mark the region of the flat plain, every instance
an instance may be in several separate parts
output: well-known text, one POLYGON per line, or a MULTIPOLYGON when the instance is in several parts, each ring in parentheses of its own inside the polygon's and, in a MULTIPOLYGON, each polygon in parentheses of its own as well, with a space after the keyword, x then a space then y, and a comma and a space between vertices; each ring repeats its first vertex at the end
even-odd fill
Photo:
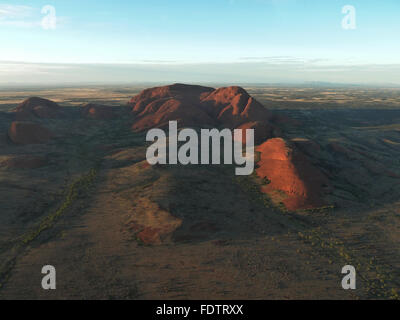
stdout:
POLYGON ((130 127, 132 120, 127 102, 147 86, 96 86, 92 87, 9 89, 0 92, 0 299, 400 299, 400 89, 390 88, 338 87, 302 87, 244 86, 248 93, 270 110, 299 122, 296 126, 283 125, 284 138, 303 147, 303 152, 330 178, 333 188, 327 197, 332 205, 311 210, 289 211, 259 191, 259 181, 254 177, 237 177, 230 166, 149 166, 145 159, 145 134, 133 132, 130 127), (50 143, 24 146, 12 144, 6 135, 14 116, 13 111, 24 99, 36 95, 56 102, 64 108, 65 118, 39 120, 56 135, 50 143), (156 227, 180 226, 158 243, 147 243, 138 238, 137 221, 156 227), (118 116, 111 120, 94 120, 81 117, 80 107, 87 102, 111 106, 118 116), (41 288, 41 267, 48 264, 57 268, 57 290, 47 292, 41 288), (354 265, 357 271, 357 290, 343 290, 341 269, 344 265, 354 265), (12 166, 12 160, 19 157, 34 157, 44 159, 45 165, 34 168, 12 166), (304 141, 313 141, 312 147, 308 148, 304 141))

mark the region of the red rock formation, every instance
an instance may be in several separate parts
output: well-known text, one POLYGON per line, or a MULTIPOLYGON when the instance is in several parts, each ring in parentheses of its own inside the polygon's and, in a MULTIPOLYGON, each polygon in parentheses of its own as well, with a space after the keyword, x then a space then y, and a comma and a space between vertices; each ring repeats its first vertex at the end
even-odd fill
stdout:
POLYGON ((155 228, 150 227, 146 228, 137 234, 137 238, 145 244, 160 244, 161 242, 160 236, 160 232, 163 231, 159 228, 155 228))
MULTIPOLYGON (((283 201, 287 208, 292 210, 315 207, 323 205, 322 194, 322 187, 328 184, 327 178, 315 167, 311 163, 310 159, 295 146, 291 147, 282 139, 265 140, 281 134, 277 124, 283 125, 291 124, 291 120, 282 116, 273 115, 242 88, 236 86, 216 89, 205 87, 177 84, 170 86, 153 88, 145 90, 131 100, 132 111, 136 118, 132 128, 136 131, 141 131, 156 127, 161 128, 167 127, 169 121, 177 120, 179 126, 206 127, 249 129, 254 129, 255 145, 263 143, 258 149, 261 153, 261 158, 257 172, 260 177, 268 179, 272 182, 261 190, 268 193, 274 190, 279 190, 285 193, 287 197, 283 201)), ((308 141, 296 141, 297 145, 308 154, 320 146, 308 141)), ((246 140, 245 131, 242 135, 242 143, 246 140)))
POLYGON ((54 102, 49 100, 36 97, 32 97, 27 99, 19 105, 16 109, 16 120, 27 120, 37 118, 48 119, 61 117, 62 113, 61 109, 58 104, 54 102))
POLYGON ((211 126, 215 125, 215 121, 211 118, 201 109, 187 100, 181 100, 173 98, 164 98, 159 100, 155 100, 146 106, 142 112, 138 114, 138 119, 132 126, 133 130, 137 131, 141 131, 155 127, 162 128, 168 126, 168 121, 177 121, 180 127, 187 126, 211 126))
POLYGON ((108 120, 115 119, 116 117, 115 111, 112 107, 108 106, 93 104, 90 103, 83 106, 82 109, 81 113, 83 117, 98 120, 108 120))
POLYGON ((235 128, 246 122, 257 121, 267 122, 270 120, 271 116, 270 112, 246 92, 243 88, 234 86, 235 87, 229 87, 217 89, 201 99, 201 104, 207 111, 210 114, 215 118, 224 126, 230 128, 235 128))
POLYGON ((270 193, 276 190, 283 191, 288 197, 282 201, 289 210, 295 210, 319 207, 324 205, 323 196, 323 191, 324 187, 329 185, 328 179, 321 173, 319 169, 313 166, 305 155, 296 148, 291 146, 282 138, 275 138, 266 141, 256 149, 261 153, 256 172, 259 177, 268 179, 270 183, 261 188, 264 193, 270 193))
POLYGON ((201 97, 214 90, 208 87, 178 84, 167 86, 148 89, 143 91, 128 103, 133 107, 132 112, 137 117, 132 127, 134 131, 141 131, 156 127, 161 128, 167 125, 169 121, 178 121, 179 126, 190 126, 213 125, 216 123, 199 105, 201 97))
POLYGON ((28 122, 14 121, 11 125, 8 133, 10 140, 16 144, 37 144, 46 143, 52 138, 53 134, 46 128, 36 123, 28 122))
POLYGON ((141 131, 156 127, 160 128, 168 124, 168 121, 177 120, 180 126, 220 126, 228 128, 236 128, 247 123, 252 122, 252 123, 259 122, 255 126, 260 129, 261 133, 255 135, 269 137, 264 131, 270 131, 268 122, 271 117, 270 112, 266 109, 246 92, 243 88, 237 87, 231 87, 216 89, 207 87, 178 84, 169 86, 152 88, 143 91, 129 102, 132 107, 132 111, 136 116, 136 120, 132 127, 136 131, 141 131))
POLYGON ((175 97, 180 100, 188 100, 192 102, 197 101, 204 95, 215 90, 212 88, 206 87, 193 85, 177 84, 167 86, 151 88, 144 90, 138 95, 132 98, 129 103, 133 108, 133 113, 141 113, 147 105, 156 100, 167 98, 175 97))

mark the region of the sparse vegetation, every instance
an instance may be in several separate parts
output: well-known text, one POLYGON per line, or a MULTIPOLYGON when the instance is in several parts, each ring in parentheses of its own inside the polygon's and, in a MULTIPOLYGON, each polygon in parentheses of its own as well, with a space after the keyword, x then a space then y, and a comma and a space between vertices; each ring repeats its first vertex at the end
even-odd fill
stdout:
MULTIPOLYGON (((140 88, 91 88, 87 89, 57 89, 44 91, 4 93, 0 98, 0 111, 11 110, 28 95, 38 95, 58 101, 65 110, 66 118, 36 120, 57 134, 49 145, 15 146, 0 134, 1 160, 16 155, 22 158, 27 154, 41 155, 49 161, 45 166, 33 169, 13 169, 0 166, 0 176, 3 196, 0 237, 0 298, 16 296, 16 290, 29 288, 26 283, 31 277, 29 266, 40 265, 43 258, 64 258, 66 268, 73 270, 68 281, 83 280, 83 289, 78 291, 73 288, 59 292, 59 297, 110 298, 196 298, 201 295, 216 298, 284 298, 381 299, 400 299, 398 242, 399 214, 399 120, 400 92, 352 89, 280 88, 248 88, 252 94, 276 113, 299 121, 295 126, 288 123, 279 125, 286 140, 301 144, 307 138, 316 142, 315 149, 306 149, 311 146, 304 143, 302 152, 329 177, 333 187, 324 183, 330 205, 306 210, 290 211, 285 208, 287 193, 277 190, 266 195, 260 189, 269 190, 275 185, 267 178, 261 179, 255 173, 251 176, 234 176, 230 166, 207 168, 199 167, 149 166, 143 161, 145 152, 144 134, 131 131, 133 116, 124 105, 140 88), (133 228, 132 223, 139 217, 146 226, 158 227, 161 212, 182 220, 182 224, 165 236, 166 243, 147 245, 137 235, 141 227, 133 228), (125 116, 108 121, 80 118, 80 105, 91 100, 95 103, 115 106, 117 114, 125 116), (345 293, 340 287, 340 268, 347 264, 355 265, 357 272, 357 291, 345 293), (84 272, 74 271, 83 265, 84 272)), ((12 116, 0 112, 0 130, 7 132, 12 116)), ((20 296, 31 298, 32 293, 21 290, 20 296)))
POLYGON ((39 226, 32 231, 22 237, 22 244, 27 245, 39 236, 43 232, 48 229, 52 227, 57 220, 71 207, 75 200, 85 192, 87 192, 92 184, 97 174, 97 169, 91 169, 88 174, 85 175, 78 179, 74 182, 67 188, 66 195, 63 201, 60 206, 56 211, 49 214, 39 225, 39 226))
POLYGON ((393 274, 393 268, 378 261, 377 257, 365 257, 351 249, 344 241, 335 238, 323 232, 321 228, 317 228, 304 232, 298 232, 299 239, 312 246, 321 254, 329 258, 329 261, 333 263, 333 258, 338 264, 339 260, 342 265, 354 265, 357 271, 357 277, 363 281, 364 289, 369 298, 390 299, 400 300, 399 292, 400 284, 393 274))

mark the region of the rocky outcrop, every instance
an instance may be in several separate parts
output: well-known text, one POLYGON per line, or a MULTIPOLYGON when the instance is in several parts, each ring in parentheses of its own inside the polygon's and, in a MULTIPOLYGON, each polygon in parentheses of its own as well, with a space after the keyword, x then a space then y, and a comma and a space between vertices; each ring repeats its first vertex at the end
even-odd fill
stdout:
POLYGON ((31 122, 14 121, 11 125, 9 129, 8 135, 11 141, 16 144, 26 145, 29 144, 41 144, 49 142, 53 135, 48 129, 38 124, 31 122))
POLYGON ((16 120, 29 120, 38 118, 43 119, 51 119, 58 118, 62 116, 62 112, 60 106, 56 103, 50 100, 45 99, 37 97, 32 97, 27 99, 18 106, 15 111, 16 113, 16 120))
POLYGON ((259 139, 270 137, 270 133, 274 125, 268 121, 272 118, 270 112, 247 93, 243 88, 237 87, 231 87, 216 89, 207 87, 186 85, 182 84, 175 84, 170 86, 152 88, 143 91, 129 102, 136 119, 132 127, 134 131, 141 131, 155 127, 160 128, 164 127, 172 120, 178 121, 179 126, 215 127, 236 128, 247 123, 254 126, 256 130, 256 134, 259 139))
MULTIPOLYGON (((329 184, 328 180, 320 170, 312 164, 309 155, 319 148, 317 144, 305 139, 299 139, 290 144, 281 138, 273 138, 281 135, 281 127, 292 123, 290 119, 272 113, 246 92, 243 88, 235 86, 216 89, 207 87, 178 84, 148 89, 143 91, 129 102, 135 118, 132 128, 138 132, 153 128, 166 128, 169 121, 178 121, 179 127, 213 127, 235 129, 254 129, 255 145, 259 145, 258 150, 261 158, 258 164, 257 175, 269 181, 268 185, 262 187, 262 191, 269 194, 273 191, 283 192, 286 196, 281 200, 289 210, 295 210, 323 206, 323 188, 329 184)), ((244 130, 241 142, 245 143, 246 135, 244 130)))
POLYGON ((278 190, 285 194, 283 202, 287 209, 292 210, 305 209, 319 207, 325 205, 323 198, 323 191, 329 184, 327 177, 316 167, 312 165, 308 157, 294 146, 288 144, 288 142, 281 138, 275 138, 266 141, 256 149, 260 154, 260 160, 256 171, 257 175, 267 181, 266 185, 262 187, 262 191, 268 194, 278 190))

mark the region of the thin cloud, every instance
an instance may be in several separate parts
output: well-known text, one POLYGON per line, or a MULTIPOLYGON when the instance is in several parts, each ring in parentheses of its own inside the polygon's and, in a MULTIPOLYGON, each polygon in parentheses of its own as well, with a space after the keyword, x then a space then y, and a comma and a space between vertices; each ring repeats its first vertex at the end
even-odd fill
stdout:
POLYGON ((299 57, 289 56, 265 56, 263 57, 243 57, 239 58, 240 61, 251 62, 261 62, 280 65, 281 64, 291 64, 295 65, 297 64, 301 65, 306 64, 312 64, 325 63, 330 61, 327 59, 307 59, 299 57))
POLYGON ((22 19, 30 17, 34 14, 34 10, 32 7, 28 6, 20 5, 0 4, 0 20, 5 20, 12 19, 10 20, 18 19, 22 19))
MULTIPOLYGON (((41 8, 37 8, 29 6, 22 5, 0 4, 0 26, 12 27, 21 28, 34 28, 43 27, 43 21, 44 15, 41 11, 41 8)), ((56 17, 57 26, 66 23, 68 19, 65 17, 56 17)))
POLYGON ((5 26, 23 28, 30 28, 40 26, 40 21, 35 21, 35 17, 37 14, 36 10, 32 7, 28 6, 20 5, 0 4, 0 25, 5 26))
POLYGON ((0 25, 2 26, 6 26, 22 28, 30 28, 37 27, 41 26, 41 25, 40 21, 32 21, 14 20, 6 20, 4 21, 0 20, 0 25))

